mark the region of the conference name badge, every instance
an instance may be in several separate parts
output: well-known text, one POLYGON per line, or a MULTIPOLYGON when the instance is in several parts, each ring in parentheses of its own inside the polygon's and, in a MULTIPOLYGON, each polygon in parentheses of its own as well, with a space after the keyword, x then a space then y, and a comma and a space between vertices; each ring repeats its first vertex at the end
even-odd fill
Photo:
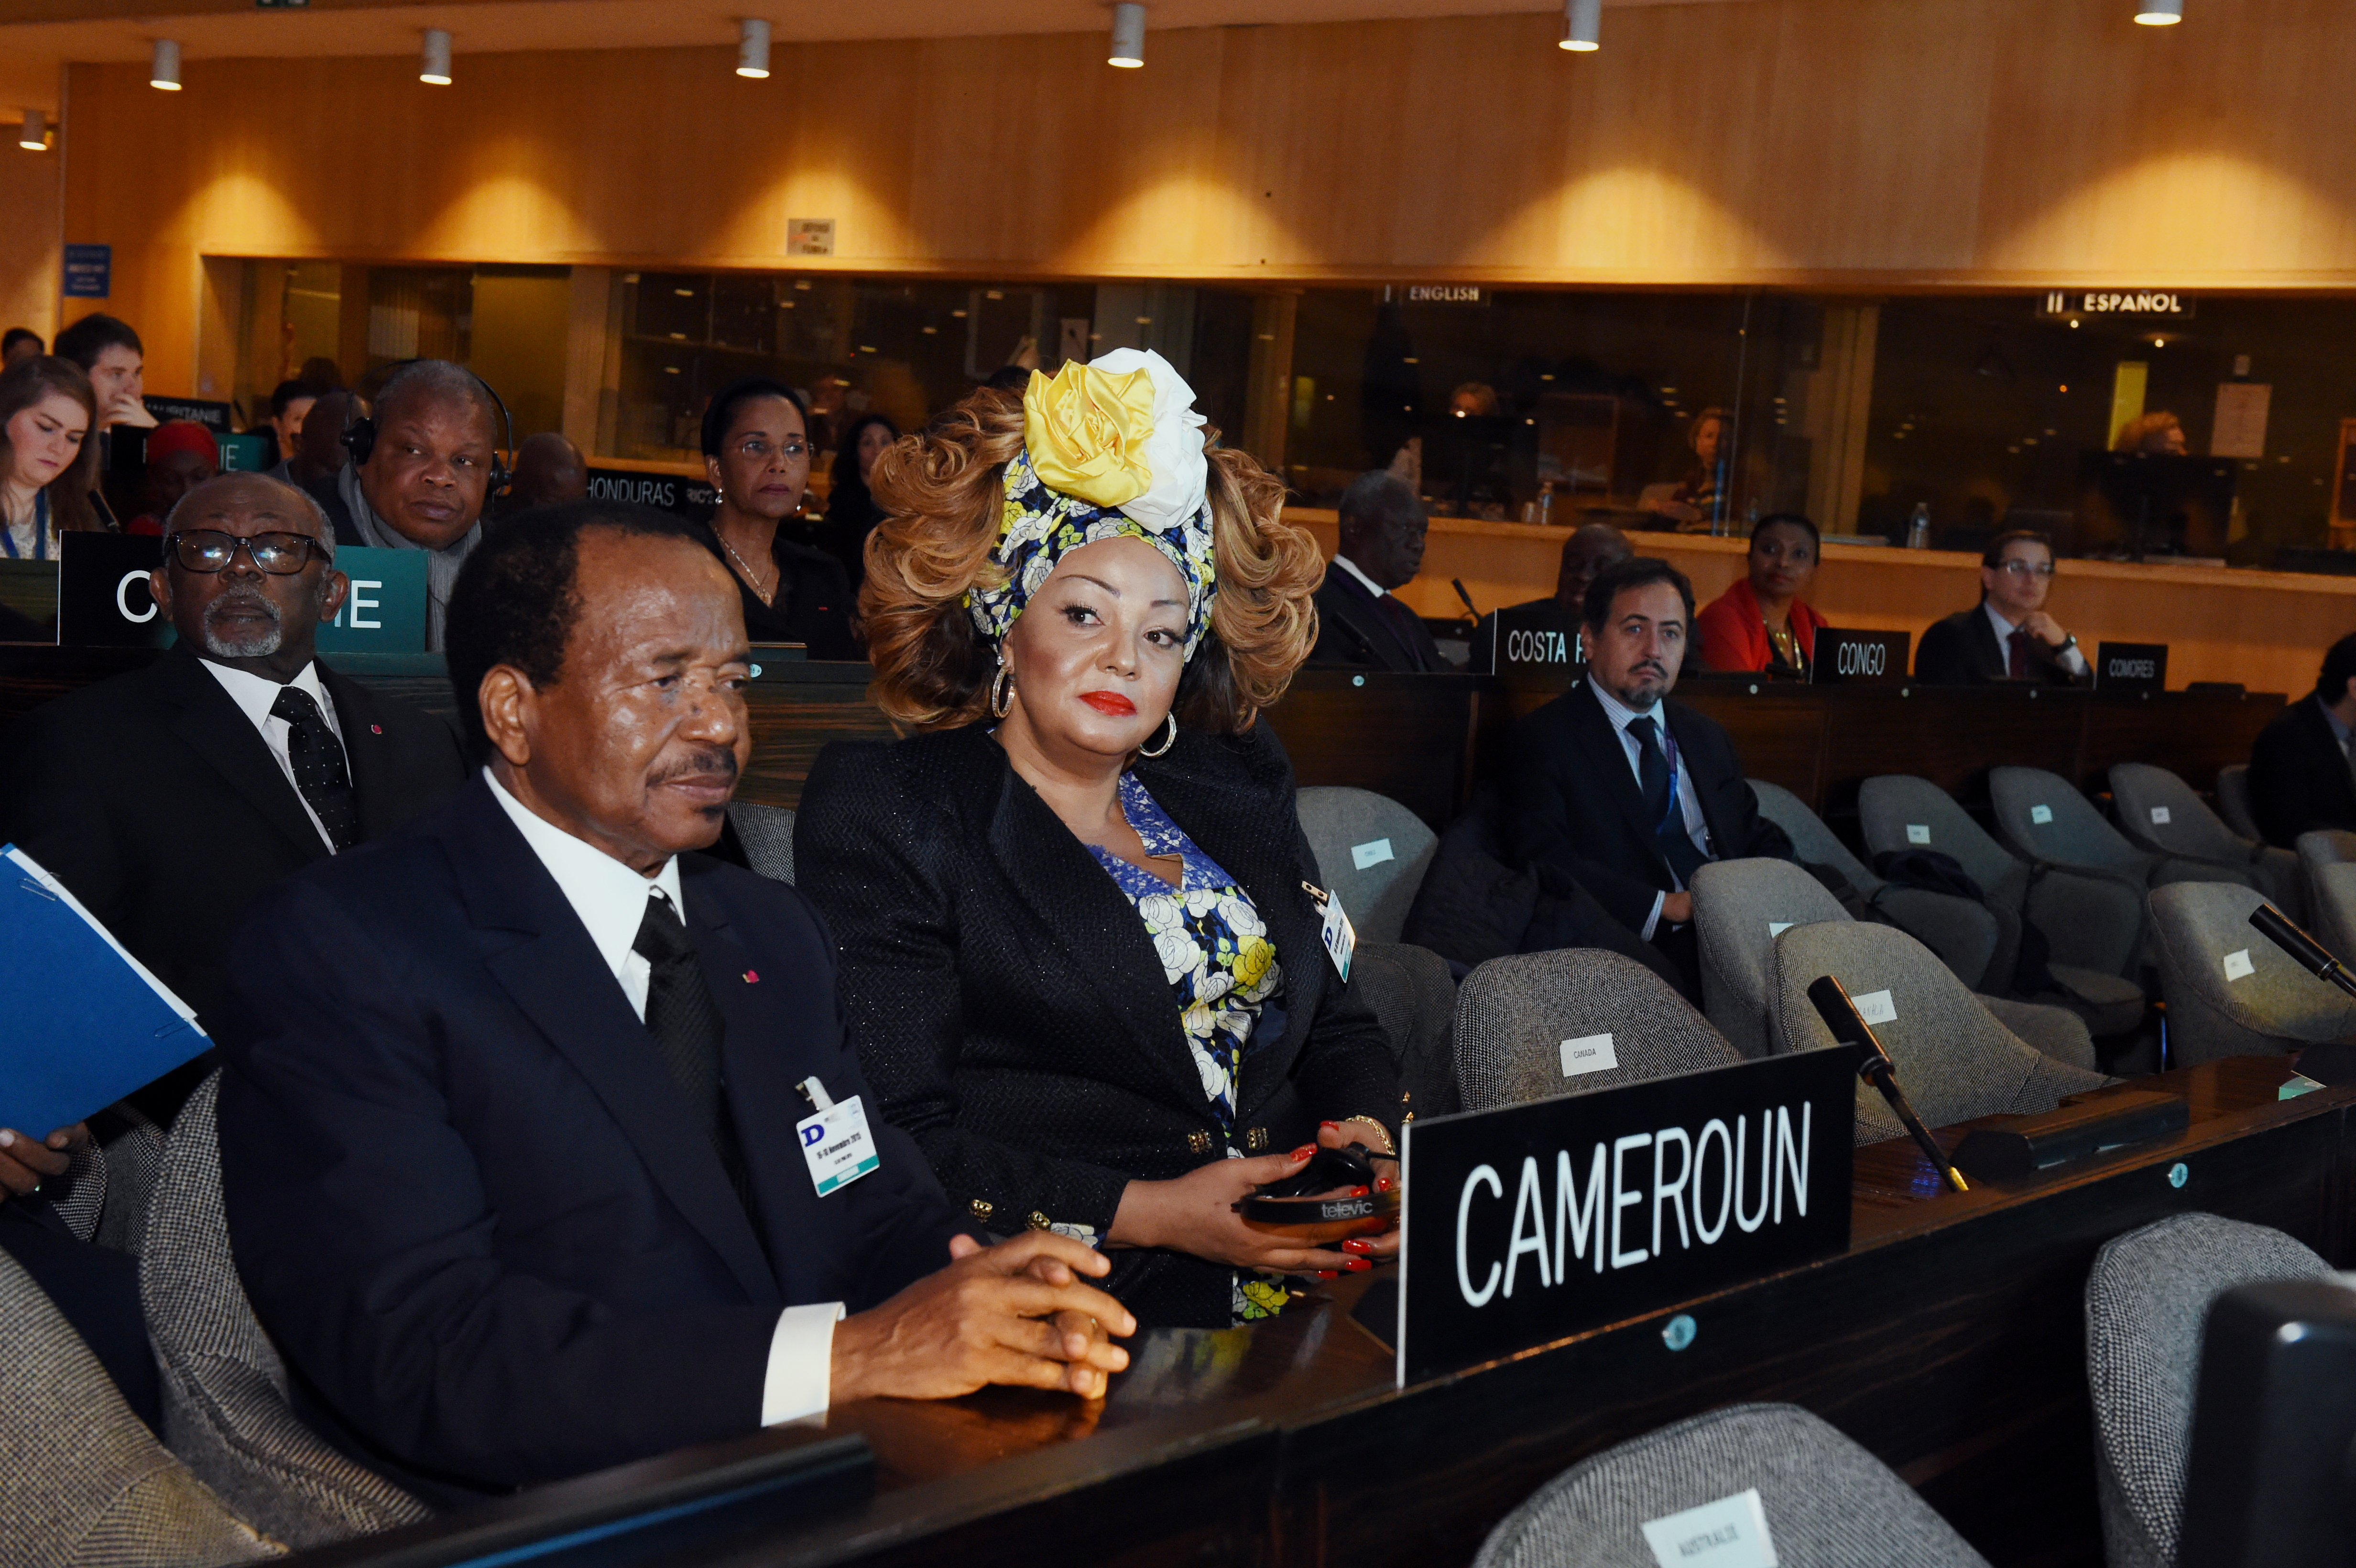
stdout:
POLYGON ((841 1103, 832 1102, 816 1078, 802 1084, 819 1109, 796 1125, 797 1141, 807 1162, 818 1197, 824 1197, 879 1168, 880 1156, 869 1128, 862 1099, 855 1095, 841 1103))
POLYGON ((1349 976, 1355 943, 1355 932, 1337 896, 1303 880, 1302 885, 1322 908, 1321 941, 1342 980, 1346 984, 1349 976))

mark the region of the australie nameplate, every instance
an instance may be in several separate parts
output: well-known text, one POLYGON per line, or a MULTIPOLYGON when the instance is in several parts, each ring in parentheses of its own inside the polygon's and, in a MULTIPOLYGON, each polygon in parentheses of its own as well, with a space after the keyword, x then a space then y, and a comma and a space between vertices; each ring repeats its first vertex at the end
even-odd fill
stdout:
POLYGON ((1827 1048, 1598 1092, 1409 1123, 1406 1131, 1397 1370, 1399 1385, 1492 1360, 1847 1250, 1849 1241, 1856 1051, 1827 1048))

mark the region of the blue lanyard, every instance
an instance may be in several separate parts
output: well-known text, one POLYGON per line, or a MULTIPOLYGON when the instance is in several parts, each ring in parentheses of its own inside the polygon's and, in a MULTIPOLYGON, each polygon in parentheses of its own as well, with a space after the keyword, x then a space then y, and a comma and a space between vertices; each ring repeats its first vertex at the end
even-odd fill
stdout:
MULTIPOLYGON (((33 518, 34 528, 34 560, 46 560, 48 504, 45 490, 36 493, 33 518)), ((12 528, 0 528, 0 549, 5 549, 7 558, 13 560, 21 559, 16 547, 12 528)))

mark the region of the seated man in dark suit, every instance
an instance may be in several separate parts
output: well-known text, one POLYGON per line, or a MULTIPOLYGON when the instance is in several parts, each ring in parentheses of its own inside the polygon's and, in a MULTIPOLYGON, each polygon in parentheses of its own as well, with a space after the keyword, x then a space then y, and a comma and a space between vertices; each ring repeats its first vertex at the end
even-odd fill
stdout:
POLYGON ((2299 833, 2320 829, 2356 830, 2356 753, 2350 745, 2356 733, 2356 634, 2335 642, 2323 660, 2315 692, 2288 706, 2269 722, 2254 742, 2247 776, 2253 814, 2267 843, 2292 848, 2299 833))
POLYGON ((1692 928, 1691 875, 1706 860, 1761 857, 1791 858, 1793 846, 1782 829, 1762 816, 1730 737, 1715 721, 1668 698, 1683 662, 1695 609, 1687 577, 1665 561, 1636 558, 1603 570, 1588 590, 1585 611, 1588 675, 1578 686, 1526 717, 1513 731, 1509 749, 1507 831, 1519 865, 1557 867, 1575 879, 1615 920, 1659 947, 1679 971, 1688 996, 1698 998, 1698 953, 1692 928))
POLYGON ((1100 1253, 1044 1231, 986 1248, 962 1231, 916 1143, 881 1120, 843 1032, 832 939, 798 891, 694 852, 713 841, 751 743, 744 700, 749 653, 734 582, 678 517, 589 502, 514 518, 474 551, 450 601, 450 677, 483 772, 410 832, 288 880, 240 934, 219 1113, 226 1219, 244 1286, 294 1373, 295 1406, 334 1442, 431 1499, 453 1502, 752 1431, 862 1396, 947 1397, 997 1381, 1099 1394, 1133 1321, 1116 1301, 1077 1278, 1107 1272, 1100 1253))
POLYGON ((1925 629, 1916 651, 1913 677, 1929 685, 1987 684, 2010 681, 2076 686, 2091 678, 2089 665, 2073 635, 2066 632, 2044 608, 2055 571, 2050 539, 2040 532, 2015 530, 1997 535, 1984 553, 1981 571, 1983 596, 1977 607, 1951 615, 1925 629))
POLYGON ((1408 485, 1386 471, 1363 474, 1345 489, 1339 507, 1338 549, 1315 596, 1321 626, 1309 663, 1363 666, 1407 673, 1450 670, 1422 620, 1391 592, 1413 580, 1420 567, 1428 527, 1427 512, 1408 485))

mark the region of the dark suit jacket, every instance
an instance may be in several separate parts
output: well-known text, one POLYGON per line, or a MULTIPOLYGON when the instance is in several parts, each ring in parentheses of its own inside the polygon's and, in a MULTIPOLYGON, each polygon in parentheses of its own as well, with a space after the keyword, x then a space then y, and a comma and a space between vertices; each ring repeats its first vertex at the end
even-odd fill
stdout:
POLYGON ((865 656, 850 629, 853 597, 843 565, 826 551, 791 540, 781 528, 771 552, 779 576, 772 603, 765 604, 745 581, 716 533, 707 525, 700 528, 701 540, 738 582, 748 637, 754 643, 801 643, 810 660, 858 661, 865 656))
POLYGON ((2290 848, 2301 832, 2329 828, 2356 830, 2356 778, 2316 699, 2311 697, 2291 703, 2270 721, 2254 744, 2248 776, 2253 813, 2267 842, 2290 848))
MULTIPOLYGON (((1914 678, 1927 684, 1950 685, 2002 683, 2008 680, 2008 652, 1999 642, 1983 606, 1976 605, 1933 624, 1925 630, 1917 647, 1913 669, 1914 678)), ((2045 645, 2032 637, 2028 644, 2032 682, 2065 686, 2080 684, 2081 677, 2067 669, 2045 645)))
POLYGON ((1450 670, 1429 630, 1418 619, 1409 626, 1387 613, 1374 595, 1348 571, 1329 567, 1314 598, 1320 619, 1319 635, 1309 663, 1355 665, 1406 672, 1450 670))
MULTIPOLYGON (((1672 869, 1657 846, 1626 751, 1588 682, 1584 681, 1520 720, 1511 735, 1507 830, 1516 863, 1526 868, 1549 864, 1568 873, 1628 930, 1642 932, 1655 896, 1674 888, 1672 869)), ((1660 705, 1700 804, 1715 859, 1791 858, 1794 849, 1783 830, 1762 816, 1731 741, 1719 723, 1670 699, 1660 705)))
POLYGON ((685 919, 724 1023, 723 1073, 754 1197, 752 1215, 572 906, 479 778, 414 829, 289 878, 256 912, 238 941, 220 1110, 224 1200, 235 1257, 252 1304, 299 1379, 298 1408, 354 1453, 443 1499, 543 1481, 757 1429, 771 1335, 785 1306, 837 1300, 861 1311, 946 1264, 954 1219, 916 1147, 869 1109, 881 1168, 819 1200, 794 1132, 810 1108, 793 1085, 816 1074, 839 1103, 867 1091, 842 1032, 830 935, 794 890, 693 854, 680 860, 685 919))
MULTIPOLYGON (((177 645, 145 668, 115 677, 42 705, 15 725, 0 764, 0 840, 12 840, 57 875, 118 940, 195 1009, 210 1034, 220 1005, 231 934, 249 908, 269 886, 330 854, 264 740, 194 653, 177 645)), ((443 720, 356 684, 319 661, 318 675, 336 709, 353 782, 362 840, 387 834, 457 787, 465 773, 455 733, 443 720)))
MULTIPOLYGON (((798 879, 839 933, 848 1025, 891 1120, 916 1134, 955 1202, 1000 1232, 1018 1232, 1035 1216, 1108 1232, 1128 1181, 1175 1178, 1219 1156, 1219 1129, 1182 1031, 1178 1006, 1139 915, 1096 859, 1010 766, 1003 752, 979 724, 899 742, 836 742, 820 755, 803 794, 795 833, 798 879)), ((1397 1127, 1400 1096, 1392 1059, 1369 1005, 1338 979, 1319 940, 1320 914, 1301 884, 1317 875, 1295 814, 1291 771, 1266 724, 1234 738, 1183 731, 1168 756, 1139 761, 1136 774, 1173 819, 1251 895, 1285 976, 1244 1061, 1237 1131, 1248 1153, 1283 1152, 1313 1140, 1319 1120, 1367 1115, 1397 1127)), ((1173 1253, 1117 1250, 1108 1287, 1147 1325, 1226 1326, 1230 1312, 1229 1268, 1173 1253)))

